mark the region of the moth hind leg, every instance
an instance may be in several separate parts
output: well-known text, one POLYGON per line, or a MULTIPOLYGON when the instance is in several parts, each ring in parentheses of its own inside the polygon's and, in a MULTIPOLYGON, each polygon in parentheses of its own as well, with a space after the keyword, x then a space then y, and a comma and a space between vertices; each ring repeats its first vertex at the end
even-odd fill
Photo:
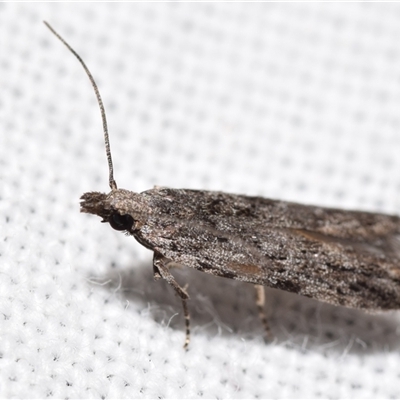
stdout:
POLYGON ((184 349, 187 350, 190 342, 190 316, 187 304, 189 297, 185 289, 180 286, 176 281, 172 274, 170 273, 169 268, 176 266, 174 262, 161 255, 160 253, 154 252, 153 261, 153 270, 155 279, 163 279, 172 287, 179 298, 181 299, 182 303, 185 321, 186 332, 186 336, 184 345, 184 349))
POLYGON ((255 292, 256 296, 256 304, 258 311, 259 318, 264 328, 264 340, 266 341, 270 341, 272 337, 271 331, 270 328, 265 311, 265 291, 264 286, 260 285, 254 285, 255 292))

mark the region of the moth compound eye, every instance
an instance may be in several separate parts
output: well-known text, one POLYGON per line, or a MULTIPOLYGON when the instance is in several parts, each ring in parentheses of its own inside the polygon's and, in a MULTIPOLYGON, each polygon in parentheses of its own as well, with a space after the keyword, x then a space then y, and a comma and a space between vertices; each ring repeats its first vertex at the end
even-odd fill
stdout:
POLYGON ((115 213, 110 216, 109 221, 110 224, 113 229, 120 231, 126 230, 128 231, 131 229, 134 222, 133 218, 129 215, 127 214, 123 215, 117 214, 119 213, 115 213))

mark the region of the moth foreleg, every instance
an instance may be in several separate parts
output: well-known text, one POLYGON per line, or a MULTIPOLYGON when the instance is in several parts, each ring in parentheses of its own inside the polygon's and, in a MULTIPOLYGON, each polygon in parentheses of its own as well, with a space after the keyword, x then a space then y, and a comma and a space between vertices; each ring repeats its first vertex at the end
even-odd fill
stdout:
POLYGON ((184 346, 183 346, 187 351, 190 340, 190 316, 187 305, 187 300, 189 297, 185 289, 178 284, 169 270, 170 267, 176 265, 174 262, 166 258, 159 253, 155 252, 154 251, 153 264, 154 279, 159 279, 161 278, 167 281, 167 282, 175 291, 175 292, 182 301, 183 310, 184 314, 186 330, 186 336, 184 346))
POLYGON ((258 311, 259 317, 264 328, 264 338, 268 341, 271 337, 271 333, 267 318, 265 312, 265 293, 264 286, 260 285, 254 285, 254 286, 256 293, 256 304, 258 311))

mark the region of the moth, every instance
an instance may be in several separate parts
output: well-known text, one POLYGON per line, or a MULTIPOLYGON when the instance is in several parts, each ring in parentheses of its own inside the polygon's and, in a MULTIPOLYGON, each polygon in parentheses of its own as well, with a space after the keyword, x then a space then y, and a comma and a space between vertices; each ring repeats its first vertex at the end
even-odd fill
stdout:
POLYGON ((186 266, 209 274, 254 284, 258 292, 257 303, 261 317, 266 325, 266 321, 262 311, 264 286, 280 289, 336 305, 372 311, 400 309, 400 217, 376 213, 344 210, 305 205, 270 199, 210 191, 164 188, 158 187, 139 193, 117 188, 113 175, 113 167, 105 111, 98 88, 89 70, 81 58, 70 46, 46 21, 47 26, 77 58, 85 70, 93 86, 102 115, 105 145, 109 169, 110 193, 88 192, 81 197, 81 212, 97 215, 114 229, 133 236, 139 243, 154 252, 153 264, 154 278, 166 280, 181 300, 186 323, 186 338, 184 347, 188 347, 190 337, 189 314, 187 305, 188 293, 176 281, 169 270, 176 265, 186 266))

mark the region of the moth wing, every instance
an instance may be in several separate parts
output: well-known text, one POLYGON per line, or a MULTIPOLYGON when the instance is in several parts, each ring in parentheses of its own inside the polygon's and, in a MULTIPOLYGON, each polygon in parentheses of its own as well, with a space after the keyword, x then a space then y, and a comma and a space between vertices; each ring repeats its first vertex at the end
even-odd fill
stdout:
POLYGON ((158 189, 142 193, 151 201, 152 216, 145 228, 134 234, 139 242, 175 262, 210 274, 285 290, 337 305, 374 310, 400 308, 400 218, 388 215, 308 206, 256 197, 231 195, 219 192, 208 192, 188 190, 158 189))
MULTIPOLYGON (((319 232, 302 229, 281 228, 276 229, 264 238, 257 237, 257 243, 245 236, 240 246, 245 254, 243 263, 233 257, 224 264, 224 276, 231 274, 232 278, 281 289, 337 305, 374 310, 379 309, 400 309, 400 235, 396 233, 383 236, 375 236, 360 240, 355 238, 339 238, 319 232)), ((238 254, 236 248, 231 255, 238 254)))
POLYGON ((210 274, 284 290, 333 304, 342 306, 372 310, 400 309, 400 235, 392 234, 360 240, 338 238, 318 232, 303 229, 275 228, 258 234, 242 232, 241 236, 209 228, 203 229, 197 225, 188 232, 179 230, 179 236, 176 230, 170 241, 166 241, 164 236, 163 245, 156 250, 177 263, 191 267, 210 274), (184 238, 184 248, 180 248, 178 237, 184 238))

